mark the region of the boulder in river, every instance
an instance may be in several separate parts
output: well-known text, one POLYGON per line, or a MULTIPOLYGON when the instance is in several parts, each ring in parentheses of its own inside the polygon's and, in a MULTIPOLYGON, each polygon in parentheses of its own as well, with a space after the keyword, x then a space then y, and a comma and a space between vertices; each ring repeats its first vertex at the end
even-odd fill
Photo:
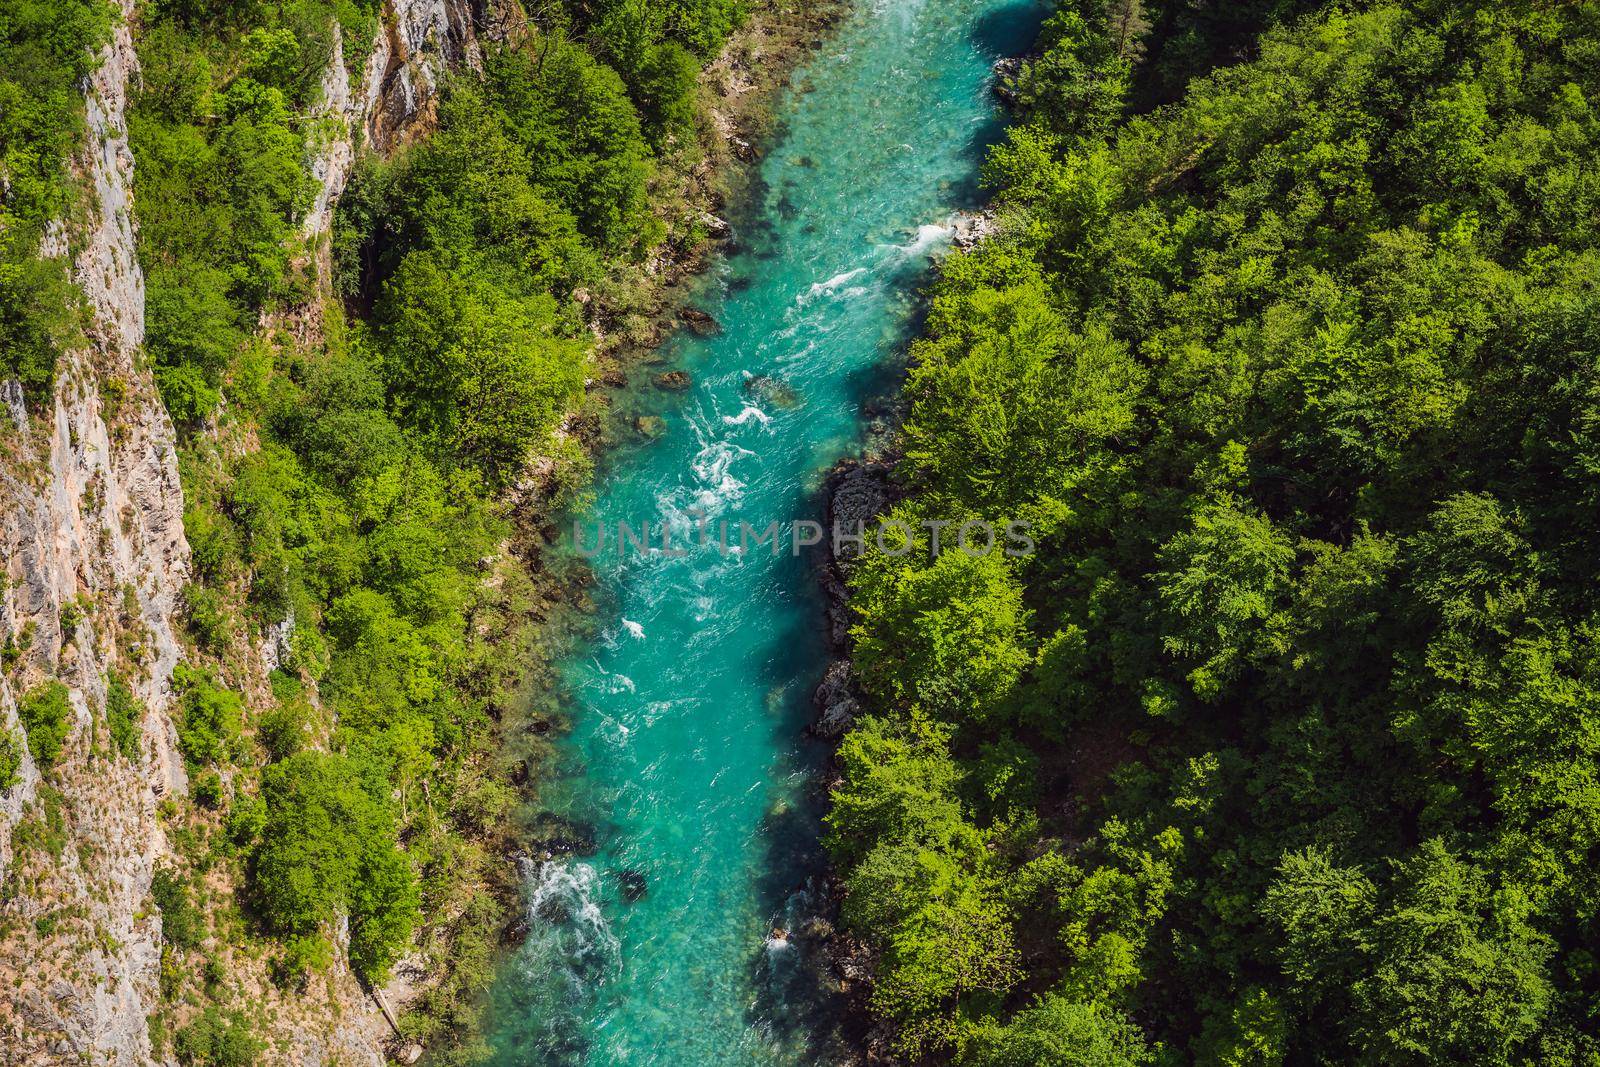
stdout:
POLYGON ((720 326, 714 317, 705 311, 695 308, 687 307, 680 310, 679 315, 682 322, 693 332, 699 336, 710 336, 720 332, 720 326))
POLYGON ((795 389, 781 378, 763 374, 755 374, 744 379, 743 387, 746 392, 756 399, 764 401, 777 408, 788 409, 798 405, 799 397, 795 389))
POLYGON ((655 438, 661 436, 665 431, 666 425, 664 419, 659 416, 649 415, 640 415, 635 418, 633 423, 635 431, 646 438, 655 438))
POLYGON ((994 78, 992 85, 993 91, 998 98, 1008 105, 1014 105, 1017 101, 1017 91, 1016 80, 1021 75, 1024 65, 1023 59, 1019 57, 1006 57, 995 62, 992 67, 994 78))
POLYGON ((688 372, 683 370, 673 370, 656 376, 654 383, 657 388, 668 391, 684 391, 691 385, 691 378, 688 372))

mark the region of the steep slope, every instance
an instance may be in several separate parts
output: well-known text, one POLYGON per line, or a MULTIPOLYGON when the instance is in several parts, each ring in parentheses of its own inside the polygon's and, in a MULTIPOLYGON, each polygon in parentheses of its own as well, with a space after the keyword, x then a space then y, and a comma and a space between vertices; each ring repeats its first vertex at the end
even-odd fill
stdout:
MULTIPOLYGON (((559 428, 581 403, 594 343, 614 322, 635 339, 658 330, 665 286, 716 232, 714 164, 747 147, 750 91, 774 78, 772 56, 825 20, 815 7, 756 30, 701 83, 695 78, 733 31, 735 5, 709 2, 671 30, 693 44, 647 44, 648 69, 631 88, 598 52, 565 39, 566 13, 539 30, 516 3, 310 1, 257 12, 128 4, 84 90, 87 118, 70 168, 78 201, 34 212, 46 255, 65 259, 84 306, 84 342, 65 346, 50 364, 7 357, 0 519, 7 568, 0 788, 0 1063, 370 1063, 415 1060, 424 1041, 470 1060, 475 998, 501 938, 515 876, 501 845, 527 764, 497 751, 499 722, 528 668, 529 581, 507 543, 511 494, 529 522, 529 489, 557 468, 539 448, 575 449, 559 428), (340 256, 364 244, 393 252, 387 210, 410 209, 416 245, 470 193, 447 179, 442 202, 403 203, 416 163, 458 165, 480 147, 450 94, 468 99, 492 90, 499 180, 546 214, 536 219, 488 217, 518 247, 550 237, 573 271, 533 280, 491 270, 496 244, 477 235, 437 279, 443 290, 533 316, 538 330, 509 331, 510 345, 545 345, 570 389, 533 432, 495 443, 497 468, 417 425, 375 347, 394 346, 394 324, 364 322, 397 264, 379 263, 371 293, 335 292, 340 256), (319 428, 361 425, 393 446, 388 469, 355 478, 359 449, 310 447, 319 428), (699 97, 721 92, 738 117, 699 118, 699 97), (537 64, 511 47, 545 32, 537 64), (359 392, 363 409, 334 409, 359 392)), ((0 270, 0 327, 12 329, 12 274, 0 270)), ((442 345, 420 344, 419 383, 437 369, 442 345)))
MULTIPOLYGON (((135 6, 129 1, 86 89, 86 138, 72 165, 85 190, 85 210, 50 228, 44 253, 72 258, 72 280, 87 300, 86 343, 64 353, 48 408, 30 411, 16 382, 5 385, 9 428, 0 447, 0 543, 4 549, 3 623, 8 640, 7 670, 0 678, 0 708, 20 759, 14 786, 0 793, 1 970, 8 993, 0 999, 0 1039, 6 1064, 65 1062, 136 1064, 154 1061, 146 1022, 159 996, 162 918, 150 897, 153 873, 170 851, 158 807, 189 789, 172 716, 174 667, 181 661, 181 591, 191 572, 174 432, 141 350, 145 335, 145 283, 137 256, 125 108, 139 69, 131 29, 135 6), (69 714, 61 754, 44 770, 24 743, 18 702, 52 693, 51 679, 65 683, 69 714), (137 745, 124 755, 112 740, 116 680, 125 682, 136 700, 137 745)), ((305 218, 307 236, 324 239, 359 136, 384 146, 402 139, 435 97, 439 67, 476 56, 470 18, 460 4, 398 0, 354 89, 337 47, 326 77, 323 110, 338 129, 318 154, 316 207, 305 218)), ((350 1059, 377 1063, 387 1028, 375 1007, 347 975, 336 991, 338 1033, 324 1035, 293 1021, 285 1030, 294 1062, 324 1062, 330 1040, 350 1059)))
POLYGON ((136 354, 143 339, 143 279, 135 258, 124 109, 129 78, 138 69, 127 24, 118 26, 88 87, 88 144, 75 163, 91 190, 88 218, 54 230, 51 253, 73 257, 73 279, 88 299, 90 344, 67 352, 49 409, 28 413, 13 388, 6 460, 0 467, 0 538, 5 554, 4 626, 23 651, 0 683, 6 727, 20 734, 17 703, 52 675, 68 684, 71 722, 63 754, 48 778, 24 752, 17 785, 0 796, 0 875, 7 885, 0 967, 16 984, 0 1006, 8 1062, 87 1056, 97 1062, 140 1063, 150 1058, 144 1022, 155 988, 161 925, 146 907, 152 869, 166 845, 155 813, 160 797, 186 788, 168 710, 171 673, 180 653, 174 634, 175 604, 189 564, 171 425, 136 354), (121 758, 108 749, 105 713, 108 678, 124 677, 143 706, 136 759, 121 758))

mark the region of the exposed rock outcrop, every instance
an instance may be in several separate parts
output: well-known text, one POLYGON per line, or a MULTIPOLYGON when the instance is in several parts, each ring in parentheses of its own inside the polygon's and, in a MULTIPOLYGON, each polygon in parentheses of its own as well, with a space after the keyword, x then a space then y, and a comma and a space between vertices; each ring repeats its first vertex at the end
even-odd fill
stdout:
MULTIPOLYGON (((897 494, 890 480, 891 465, 877 461, 844 460, 830 471, 825 484, 826 518, 829 529, 853 533, 864 530, 870 538, 875 530, 874 520, 891 506, 897 494)), ((839 555, 830 550, 818 576, 827 601, 828 639, 835 654, 843 655, 847 649, 850 621, 846 580, 853 557, 849 554, 839 555)))
MULTIPOLYGON (((0 793, 0 880, 6 885, 0 942, 0 1061, 10 1064, 84 1063, 130 1065, 157 1063, 146 1024, 158 1001, 162 918, 149 899, 153 873, 169 850, 157 806, 188 788, 171 715, 181 593, 190 571, 174 432, 139 351, 144 339, 144 280, 138 263, 133 208, 133 166, 125 120, 128 92, 138 73, 132 0, 122 0, 122 17, 86 89, 86 138, 73 166, 88 191, 86 212, 49 228, 41 254, 73 257, 72 277, 86 300, 86 343, 64 354, 51 400, 30 410, 17 382, 0 383, 7 418, 0 426, 0 551, 6 580, 0 598, 0 626, 12 638, 0 689, 0 723, 20 741, 19 701, 52 678, 68 686, 71 724, 61 757, 47 775, 24 749, 16 784, 0 793), (136 761, 111 751, 104 706, 111 678, 128 682, 143 708, 136 761)), ((337 30, 314 129, 326 130, 309 163, 318 191, 303 226, 324 287, 330 279, 325 240, 361 140, 388 151, 426 127, 446 64, 482 62, 469 4, 461 0, 390 0, 377 43, 357 80, 346 69, 337 30)), ((330 1003, 316 1009, 328 1026, 301 1027, 290 1018, 278 1034, 292 1063, 382 1063, 387 1027, 348 973, 329 984, 330 1003)), ((269 323, 302 335, 320 326, 320 315, 311 307, 269 323)), ((274 631, 261 650, 267 667, 283 635, 274 631)))
POLYGON ((20 731, 15 707, 29 690, 53 676, 68 686, 72 722, 62 756, 47 780, 26 754, 18 783, 0 798, 0 873, 11 894, 2 907, 8 933, 0 941, 0 969, 9 991, 0 1002, 0 1038, 9 1062, 138 1064, 151 1061, 146 1019, 156 996, 160 919, 146 906, 153 867, 166 846, 156 812, 159 797, 187 788, 170 717, 172 671, 180 656, 174 620, 189 564, 173 432, 147 369, 135 357, 144 333, 144 280, 137 264, 130 195, 132 163, 124 121, 127 87, 138 66, 128 27, 129 1, 86 91, 88 137, 75 165, 92 193, 89 213, 45 253, 78 248, 71 271, 88 304, 87 344, 65 353, 51 403, 27 414, 7 404, 25 422, 0 448, 0 549, 4 554, 3 625, 20 653, 0 682, 0 714, 9 730, 20 731), (115 672, 128 682, 144 707, 137 761, 108 753, 103 713, 108 679, 115 672))
MULTIPOLYGON (((862 710, 850 663, 847 658, 850 624, 847 579, 854 557, 853 552, 837 553, 828 538, 828 550, 818 576, 826 598, 829 644, 837 658, 829 665, 813 696, 815 716, 808 732, 820 738, 835 742, 849 730, 862 710)), ((891 465, 878 461, 844 460, 833 468, 825 482, 826 519, 830 530, 874 535, 876 520, 892 506, 897 493, 890 479, 891 465)))

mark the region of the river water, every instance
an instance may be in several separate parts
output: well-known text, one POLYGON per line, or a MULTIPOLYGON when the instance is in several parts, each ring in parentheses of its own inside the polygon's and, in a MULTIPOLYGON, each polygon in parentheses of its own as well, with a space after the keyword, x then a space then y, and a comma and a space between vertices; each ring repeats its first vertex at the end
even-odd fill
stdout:
POLYGON ((838 1060, 835 1007, 804 964, 809 942, 798 934, 815 907, 814 878, 823 868, 816 775, 826 754, 802 737, 812 690, 825 663, 821 606, 807 561, 761 548, 724 554, 715 543, 720 520, 754 527, 820 516, 816 496, 822 470, 862 446, 861 401, 892 387, 931 261, 950 240, 952 213, 976 203, 978 165, 1000 130, 989 86, 992 61, 1027 48, 1042 16, 1034 0, 887 0, 861 6, 798 74, 777 108, 781 131, 761 163, 759 191, 736 235, 741 249, 708 270, 697 302, 724 327, 715 337, 675 337, 658 366, 617 399, 622 412, 663 419, 660 436, 612 450, 599 473, 594 508, 584 516, 588 547, 602 524, 608 537, 594 562, 600 631, 564 664, 573 722, 541 799, 552 811, 593 834, 593 853, 526 866, 529 939, 507 964, 494 992, 489 1038, 497 1065, 668 1065, 825 1064, 838 1060), (680 557, 618 549, 615 524, 671 523, 674 550, 690 540, 703 514, 712 543, 680 557), (689 371, 692 385, 681 393, 656 390, 650 378, 667 365, 689 371))

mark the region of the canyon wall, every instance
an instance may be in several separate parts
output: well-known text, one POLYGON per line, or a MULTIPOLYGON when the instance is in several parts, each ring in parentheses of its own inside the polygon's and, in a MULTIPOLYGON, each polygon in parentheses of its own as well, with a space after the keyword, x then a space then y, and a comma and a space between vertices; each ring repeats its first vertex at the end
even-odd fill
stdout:
MULTIPOLYGON (((0 605, 8 668, 0 677, 0 719, 23 751, 15 782, 0 801, 0 1064, 89 1063, 127 1065, 174 1061, 154 1051, 146 1020, 159 999, 162 918, 150 898, 152 877, 172 846, 162 828, 162 801, 188 791, 174 726, 173 670, 179 664, 182 592, 190 567, 174 433, 143 357, 145 285, 136 254, 133 167, 124 115, 138 84, 135 5, 123 0, 121 19, 85 88, 87 131, 72 167, 83 188, 84 209, 49 229, 43 254, 70 258, 72 278, 85 297, 84 341, 63 354, 51 401, 29 405, 15 381, 0 385, 6 409, 0 434, 0 535, 5 580, 0 605), (71 720, 61 756, 46 775, 23 745, 19 704, 55 683, 66 685, 71 720), (137 758, 129 759, 110 743, 105 702, 114 678, 125 682, 139 701, 137 758)), ((323 85, 324 140, 312 148, 317 195, 304 223, 326 280, 326 236, 360 139, 386 152, 426 125, 444 66, 479 61, 472 9, 457 0, 392 0, 367 65, 352 79, 337 46, 323 85)), ((288 997, 262 983, 263 1035, 273 1046, 271 1063, 381 1063, 389 1029, 370 999, 345 970, 317 998, 288 997)))

